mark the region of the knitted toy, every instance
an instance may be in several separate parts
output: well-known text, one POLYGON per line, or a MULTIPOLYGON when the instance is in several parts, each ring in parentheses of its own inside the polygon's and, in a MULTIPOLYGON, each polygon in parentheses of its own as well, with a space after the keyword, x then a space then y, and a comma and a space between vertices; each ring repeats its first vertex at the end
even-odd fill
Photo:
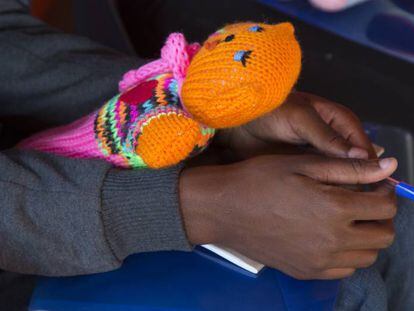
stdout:
POLYGON ((44 131, 26 139, 19 144, 20 148, 32 149, 64 156, 78 158, 98 158, 105 159, 117 166, 139 168, 143 167, 162 168, 176 164, 190 156, 199 153, 205 148, 217 129, 239 126, 263 115, 279 106, 285 99, 297 80, 301 65, 301 50, 295 38, 293 26, 288 23, 273 25, 257 23, 240 23, 227 26, 211 35, 201 47, 197 44, 187 44, 183 35, 175 32, 169 36, 161 52, 161 58, 125 74, 119 85, 120 93, 105 103, 100 109, 68 125, 44 131))

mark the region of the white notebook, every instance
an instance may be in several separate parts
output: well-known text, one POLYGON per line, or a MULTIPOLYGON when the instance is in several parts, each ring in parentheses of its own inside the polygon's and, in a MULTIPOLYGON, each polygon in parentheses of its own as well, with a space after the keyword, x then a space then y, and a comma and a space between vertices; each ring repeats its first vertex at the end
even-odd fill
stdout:
POLYGON ((223 247, 216 245, 210 244, 206 244, 201 246, 220 256, 234 264, 252 273, 256 274, 260 272, 260 270, 264 268, 264 265, 245 256, 233 250, 223 247))

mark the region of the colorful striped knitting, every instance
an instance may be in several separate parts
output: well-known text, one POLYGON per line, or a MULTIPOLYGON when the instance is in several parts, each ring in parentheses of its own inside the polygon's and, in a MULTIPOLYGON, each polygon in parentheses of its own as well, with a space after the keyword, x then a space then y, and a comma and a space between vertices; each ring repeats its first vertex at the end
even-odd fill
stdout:
MULTIPOLYGON (((105 157, 116 155, 122 158, 123 163, 122 166, 129 167, 146 167, 145 163, 139 155, 135 152, 137 144, 145 126, 150 123, 152 119, 157 118, 163 115, 168 115, 172 113, 191 117, 188 113, 183 110, 177 91, 177 82, 171 73, 161 74, 135 87, 123 94, 117 95, 105 104, 98 112, 96 116, 94 129, 99 147, 105 157)), ((214 130, 201 125, 201 130, 200 137, 196 144, 192 153, 196 154, 204 149, 214 134, 214 130)))
MULTIPOLYGON (((140 137, 144 129, 153 119, 173 114, 191 117, 183 108, 177 92, 177 82, 171 73, 164 73, 149 79, 123 93, 117 95, 108 101, 96 112, 70 125, 46 131, 31 137, 19 144, 23 148, 39 150, 65 156, 83 158, 99 158, 106 159, 119 167, 144 168, 148 166, 142 158, 136 151, 140 137)), ((200 124, 200 134, 190 155, 199 154, 208 144, 214 134, 214 130, 200 124)))
POLYGON ((276 108, 283 103, 297 79, 301 65, 301 53, 299 45, 295 38, 293 26, 287 23, 276 25, 270 25, 259 23, 240 23, 227 26, 210 36, 201 48, 199 44, 188 44, 182 34, 176 33, 170 35, 161 51, 161 58, 125 74, 119 85, 121 93, 105 103, 99 110, 69 125, 48 130, 32 136, 20 143, 19 147, 53 153, 63 156, 82 158, 98 158, 105 159, 117 166, 129 168, 161 168, 173 165, 200 152, 206 147, 213 136, 216 129, 242 125, 276 108))

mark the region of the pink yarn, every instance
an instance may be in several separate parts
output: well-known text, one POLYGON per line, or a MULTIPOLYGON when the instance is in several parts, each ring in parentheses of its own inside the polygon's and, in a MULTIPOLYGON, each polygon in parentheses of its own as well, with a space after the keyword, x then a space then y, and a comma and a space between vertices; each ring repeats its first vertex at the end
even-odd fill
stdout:
POLYGON ((104 157, 96 142, 94 130, 94 123, 96 114, 93 113, 70 124, 46 130, 30 137, 20 142, 17 146, 19 148, 36 150, 63 156, 75 158, 104 158, 104 157))
POLYGON ((161 58, 145 65, 135 70, 128 71, 123 77, 119 84, 119 90, 123 92, 143 81, 149 78, 162 73, 172 72, 178 84, 179 92, 180 94, 181 87, 186 75, 187 69, 193 57, 201 47, 198 43, 188 44, 183 34, 179 33, 172 33, 168 37, 164 46, 161 51, 161 58))

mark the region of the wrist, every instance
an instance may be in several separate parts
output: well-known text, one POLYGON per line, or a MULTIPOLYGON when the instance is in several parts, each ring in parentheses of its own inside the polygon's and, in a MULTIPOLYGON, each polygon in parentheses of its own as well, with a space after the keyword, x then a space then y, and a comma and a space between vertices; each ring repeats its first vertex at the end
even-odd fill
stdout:
POLYGON ((216 176, 219 171, 219 166, 207 166, 203 167, 198 167, 188 168, 182 171, 180 178, 179 188, 181 213, 183 218, 183 221, 189 242, 194 245, 216 243, 220 240, 219 237, 218 224, 219 214, 217 209, 219 202, 218 181, 216 176))

